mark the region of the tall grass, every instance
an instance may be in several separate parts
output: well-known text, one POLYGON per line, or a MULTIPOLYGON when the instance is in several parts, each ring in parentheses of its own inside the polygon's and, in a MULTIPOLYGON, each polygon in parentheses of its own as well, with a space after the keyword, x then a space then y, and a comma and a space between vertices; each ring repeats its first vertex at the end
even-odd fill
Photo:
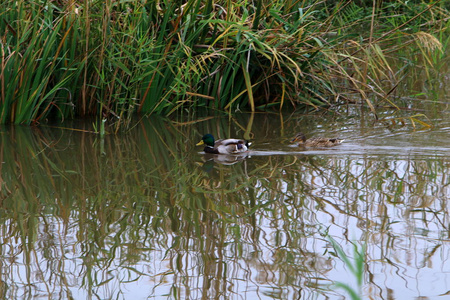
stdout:
POLYGON ((0 123, 32 124, 48 119, 60 119, 91 115, 116 121, 116 129, 129 123, 134 113, 170 115, 188 108, 191 112, 201 107, 232 111, 240 109, 256 109, 311 106, 317 108, 361 99, 376 113, 377 98, 396 106, 389 96, 404 74, 393 69, 389 54, 408 42, 420 41, 420 51, 428 65, 437 59, 436 51, 447 45, 443 33, 448 31, 448 9, 439 1, 409 5, 401 1, 379 5, 374 1, 369 5, 363 1, 341 1, 331 4, 320 1, 214 1, 210 0, 164 1, 75 1, 20 0, 4 3, 0 16, 1 47, 0 76, 0 123), (401 18, 390 18, 393 14, 401 18))

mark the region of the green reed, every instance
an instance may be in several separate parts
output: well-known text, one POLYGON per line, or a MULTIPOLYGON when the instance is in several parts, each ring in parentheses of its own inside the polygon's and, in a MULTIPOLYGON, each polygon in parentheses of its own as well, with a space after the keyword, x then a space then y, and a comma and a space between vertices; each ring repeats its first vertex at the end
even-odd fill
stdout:
POLYGON ((365 260, 365 252, 366 248, 365 245, 359 247, 355 244, 353 244, 353 258, 348 257, 341 245, 337 243, 335 239, 327 234, 327 237, 335 251, 334 255, 341 259, 350 272, 356 280, 357 285, 357 289, 346 283, 341 282, 337 282, 334 284, 336 287, 344 289, 350 296, 351 300, 362 300, 362 288, 364 277, 365 272, 364 268, 365 260))
POLYGON ((6 2, 0 14, 1 49, 0 92, 0 123, 32 124, 53 118, 60 119, 93 115, 102 120, 106 117, 114 122, 116 132, 120 127, 129 125, 134 113, 168 115, 188 109, 191 113, 199 108, 210 108, 232 112, 241 108, 254 111, 258 109, 309 106, 317 108, 349 101, 364 101, 376 114, 375 105, 382 101, 397 107, 390 94, 405 76, 403 67, 396 71, 390 54, 409 42, 419 41, 420 54, 426 62, 428 76, 444 57, 436 52, 445 53, 448 9, 439 1, 407 5, 401 1, 379 5, 374 1, 339 1, 331 5, 325 5, 320 1, 211 1, 188 0, 181 4, 176 1, 85 1, 81 3, 72 0, 57 2, 42 0, 26 1, 6 2))

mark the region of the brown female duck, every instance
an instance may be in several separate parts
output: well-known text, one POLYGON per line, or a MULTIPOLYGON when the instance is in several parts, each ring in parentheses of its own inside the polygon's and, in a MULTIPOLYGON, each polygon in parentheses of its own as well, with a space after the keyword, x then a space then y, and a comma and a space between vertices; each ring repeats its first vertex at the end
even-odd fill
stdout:
POLYGON ((313 148, 332 147, 341 144, 344 140, 345 139, 333 138, 329 138, 317 137, 308 139, 307 140, 305 135, 304 134, 300 132, 295 135, 295 137, 290 141, 293 143, 298 143, 298 146, 303 147, 313 148))

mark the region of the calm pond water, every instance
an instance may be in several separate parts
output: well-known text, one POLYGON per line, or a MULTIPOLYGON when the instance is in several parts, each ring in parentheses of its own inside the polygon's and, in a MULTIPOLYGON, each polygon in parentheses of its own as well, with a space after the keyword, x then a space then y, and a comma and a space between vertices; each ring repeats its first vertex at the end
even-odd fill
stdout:
MULTIPOLYGON (((364 299, 440 299, 450 291, 450 115, 441 107, 426 111, 427 119, 420 116, 413 122, 406 117, 417 113, 409 111, 390 122, 375 122, 373 116, 356 108, 341 109, 338 113, 305 115, 295 114, 265 114, 206 117, 190 120, 163 121, 156 118, 144 119, 128 133, 106 136, 103 140, 93 133, 50 127, 1 127, 0 164, 1 297, 7 299, 347 299, 347 291, 334 285, 339 282, 358 291, 357 279, 345 259, 352 264, 356 261, 355 247, 364 254, 364 275, 360 293, 364 299), (195 145, 204 133, 211 133, 218 137, 245 137, 253 140, 252 151, 244 157, 206 156, 195 145), (289 139, 300 130, 310 136, 345 137, 345 143, 333 149, 304 151, 289 144, 289 139), (332 239, 343 249, 344 257, 332 246, 332 239), (432 124, 431 128, 423 127, 417 119, 432 124)), ((61 124, 92 131, 92 123, 61 124)))

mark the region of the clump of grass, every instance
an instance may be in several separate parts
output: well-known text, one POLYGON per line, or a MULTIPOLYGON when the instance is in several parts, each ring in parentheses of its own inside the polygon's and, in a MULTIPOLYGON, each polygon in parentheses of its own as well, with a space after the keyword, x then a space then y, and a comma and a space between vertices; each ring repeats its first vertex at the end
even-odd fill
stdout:
POLYGON ((362 288, 364 277, 365 245, 359 247, 355 244, 353 244, 353 259, 349 258, 343 249, 332 237, 328 235, 328 239, 332 245, 335 251, 334 255, 340 258, 353 276, 356 280, 357 290, 347 283, 339 282, 333 283, 336 287, 344 289, 350 296, 354 300, 359 300, 363 299, 361 295, 362 295, 362 288))
POLYGON ((258 1, 252 2, 199 0, 175 1, 140 1, 134 0, 123 2, 93 0, 84 2, 66 1, 54 2, 42 0, 5 2, 1 13, 0 106, 0 123, 38 123, 50 118, 64 119, 76 116, 97 115, 99 119, 107 118, 115 122, 115 131, 130 124, 134 113, 166 115, 205 107, 231 112, 242 108, 254 111, 258 109, 293 107, 327 107, 349 101, 363 101, 376 116, 376 107, 381 101, 396 107, 391 95, 404 76, 404 68, 397 71, 392 66, 392 52, 401 49, 406 40, 419 42, 421 53, 428 66, 436 66, 436 53, 448 44, 443 43, 447 9, 437 1, 426 6, 422 4, 408 5, 400 1, 378 5, 376 1, 339 1, 331 5, 318 1, 258 1), (388 18, 401 12, 401 18, 388 18), (369 3, 373 4, 371 10, 365 9, 369 3))
POLYGON ((1 67, 0 80, 1 88, 0 123, 26 123, 37 122, 51 113, 61 118, 73 116, 73 105, 71 95, 70 81, 76 76, 76 70, 66 66, 74 61, 67 47, 68 37, 63 19, 59 18, 55 19, 47 10, 41 7, 34 8, 30 14, 29 8, 19 1, 18 7, 14 10, 10 7, 3 14, 5 25, 1 53, 1 67))

